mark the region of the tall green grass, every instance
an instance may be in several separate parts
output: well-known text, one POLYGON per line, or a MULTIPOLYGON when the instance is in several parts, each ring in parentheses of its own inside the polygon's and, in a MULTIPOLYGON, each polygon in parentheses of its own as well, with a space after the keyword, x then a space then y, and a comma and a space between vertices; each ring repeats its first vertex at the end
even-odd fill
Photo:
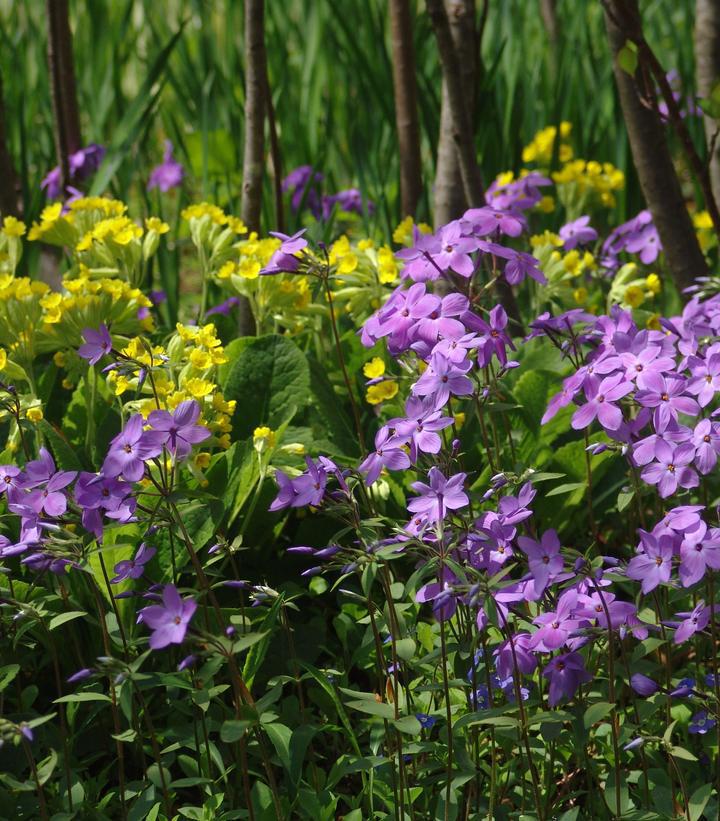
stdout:
MULTIPOLYGON (((72 5, 78 87, 85 140, 103 143, 112 149, 101 182, 123 198, 139 198, 150 167, 160 159, 163 137, 174 140, 179 158, 190 168, 193 196, 219 199, 233 209, 238 205, 243 132, 242 4, 236 0, 165 0, 83 0, 72 5)), ((377 204, 376 228, 385 231, 399 219, 398 160, 395 136, 386 0, 270 0, 267 4, 266 37, 270 77, 285 170, 309 162, 325 174, 328 190, 355 184, 377 204)), ((478 85, 476 141, 485 178, 519 166, 522 147, 540 127, 564 119, 572 121, 578 156, 611 161, 627 173, 630 184, 620 203, 620 217, 642 207, 615 92, 599 1, 564 0, 558 4, 563 39, 555 51, 548 42, 535 0, 492 0, 482 45, 483 74, 478 85)), ((54 163, 51 108, 46 66, 44 4, 0 0, 0 69, 5 79, 11 149, 21 176, 28 218, 33 218, 43 205, 38 183, 54 163)), ((692 0, 651 0, 643 5, 647 34, 666 68, 677 68, 689 90, 693 85, 692 0)), ((415 27, 423 159, 427 195, 420 216, 428 217, 439 116, 440 77, 434 38, 420 2, 415 27)), ((268 178, 264 209, 265 225, 273 227, 272 184, 268 178)))

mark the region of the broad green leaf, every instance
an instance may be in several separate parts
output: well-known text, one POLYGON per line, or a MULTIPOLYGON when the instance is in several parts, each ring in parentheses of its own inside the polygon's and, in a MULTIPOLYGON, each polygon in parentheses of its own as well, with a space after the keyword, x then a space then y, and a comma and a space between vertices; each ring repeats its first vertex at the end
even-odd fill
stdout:
POLYGON ((405 716, 393 721, 394 726, 401 732, 413 735, 419 735, 422 729, 422 727, 418 719, 414 716, 405 716))
POLYGON ((594 724, 600 721, 604 718, 611 712, 613 705, 604 701, 603 701, 590 705, 584 713, 583 721, 585 729, 589 729, 594 724))
POLYGON ((386 719, 394 719, 395 711, 393 705, 383 702, 368 699, 348 702, 347 706, 352 709, 374 716, 380 717, 386 719))
POLYGON ((236 439, 243 439, 251 436, 256 426, 267 425, 275 429, 292 417, 294 411, 306 407, 310 396, 310 371, 306 357, 292 341, 279 335, 270 335, 254 339, 243 349, 230 370, 224 386, 225 399, 237 401, 237 410, 233 418, 233 434, 236 439))
POLYGON ((234 743, 242 738, 248 728, 252 726, 253 722, 248 720, 225 720, 221 726, 220 733, 221 740, 226 743, 234 743))
POLYGON ((48 629, 51 631, 65 623, 75 619, 87 616, 86 611, 70 611, 55 616, 51 619, 48 625, 48 629))
POLYGON ((699 821, 709 800, 713 790, 713 785, 709 783, 701 786, 694 791, 688 802, 688 808, 690 817, 690 821, 699 821))
POLYGON ((111 701, 110 697, 102 693, 90 692, 79 693, 71 694, 55 699, 53 703, 107 702, 110 703, 111 701))

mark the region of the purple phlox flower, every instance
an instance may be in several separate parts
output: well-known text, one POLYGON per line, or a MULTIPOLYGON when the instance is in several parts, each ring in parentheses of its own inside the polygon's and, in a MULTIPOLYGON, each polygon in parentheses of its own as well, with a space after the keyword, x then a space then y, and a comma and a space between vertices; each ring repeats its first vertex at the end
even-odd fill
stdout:
MULTIPOLYGON (((68 169, 69 179, 65 182, 85 180, 98 169, 105 155, 106 151, 104 147, 95 143, 91 144, 68 155, 68 169)), ((54 200, 63 194, 60 186, 61 176, 60 166, 55 166, 41 182, 41 189, 45 189, 47 197, 54 200)))
POLYGON ((541 626, 533 636, 533 649, 545 652, 550 652, 559 648, 564 645, 581 624, 582 620, 575 618, 574 612, 578 602, 578 596, 575 590, 569 589, 560 596, 557 606, 557 610, 544 613, 534 619, 533 623, 541 626))
POLYGON ((633 458, 636 465, 643 466, 657 458, 657 444, 663 442, 674 449, 678 445, 690 442, 692 438, 692 431, 687 427, 679 424, 671 420, 668 425, 661 433, 649 435, 637 441, 633 447, 633 458))
POLYGON ((12 488, 17 488, 21 487, 23 478, 21 469, 14 465, 0 465, 0 495, 12 488))
POLYGON ((654 225, 651 222, 634 235, 628 238, 625 248, 629 253, 635 254, 639 254, 641 261, 645 264, 654 263, 663 247, 658 232, 654 225))
POLYGON ((675 493, 678 487, 689 488, 697 487, 699 483, 698 474, 689 466, 695 455, 695 447, 691 444, 683 444, 675 448, 663 440, 658 440, 655 445, 655 457, 656 461, 646 466, 641 473, 641 478, 649 484, 657 485, 659 494, 663 499, 675 493))
POLYGON ((717 723, 716 719, 712 718, 709 714, 707 710, 702 710, 693 715, 688 726, 688 732, 692 734, 706 734, 715 727, 717 723))
POLYGON ((481 345, 478 351, 478 361, 481 367, 486 367, 491 363, 493 353, 504 366, 507 362, 507 347, 515 351, 515 347, 506 331, 508 320, 507 314, 501 305, 497 305, 489 312, 488 321, 475 317, 475 328, 480 335, 481 345))
POLYGON ((282 192, 291 192, 291 207, 294 212, 298 212, 304 203, 316 218, 321 217, 320 197, 314 184, 322 182, 324 176, 319 172, 315 172, 311 165, 303 165, 290 172, 282 181, 282 192))
POLYGON ((686 677, 680 679, 675 687, 670 691, 669 695, 672 697, 689 697, 691 698, 697 695, 697 691, 695 689, 696 682, 694 678, 690 677, 686 677))
POLYGON ((146 189, 151 190, 157 187, 161 192, 165 193, 173 188, 179 187, 183 180, 185 174, 183 166, 173 158, 173 143, 169 140, 165 140, 164 145, 163 162, 152 169, 146 189))
POLYGON ((525 482, 516 496, 508 495, 500 499, 498 506, 498 513, 506 524, 516 524, 532 516, 532 511, 529 507, 536 494, 536 490, 530 482, 525 482))
POLYGON ((483 559, 481 563, 487 570, 490 575, 496 573, 508 559, 512 557, 514 553, 512 545, 512 541, 516 534, 516 529, 511 525, 505 524, 498 518, 486 520, 486 522, 482 528, 482 534, 480 538, 480 545, 483 550, 483 559))
POLYGON ((568 406, 579 392, 581 387, 577 380, 570 377, 563 381, 563 386, 562 390, 554 395, 548 402, 547 408, 541 420, 541 424, 543 425, 550 421, 562 408, 568 406))
POLYGON ((552 316, 549 312, 544 312, 529 324, 532 330, 527 339, 534 338, 538 336, 549 335, 566 335, 571 331, 574 325, 581 323, 594 322, 597 318, 580 308, 575 308, 560 314, 556 316, 552 316))
POLYGON ((412 387, 412 393, 421 396, 432 396, 436 407, 440 408, 446 405, 451 395, 462 396, 473 394, 473 383, 466 375, 471 368, 471 362, 467 361, 459 363, 450 362, 441 354, 432 354, 428 367, 418 380, 412 387))
POLYGON ((142 543, 138 549, 133 559, 120 561, 113 567, 116 575, 111 581, 111 584, 116 584, 131 579, 139 579, 143 574, 145 564, 150 561, 157 552, 155 548, 142 543))
POLYGON ((654 421, 656 429, 662 432, 671 420, 676 421, 679 413, 695 416, 700 412, 698 402, 685 394, 687 386, 687 380, 680 376, 672 376, 664 377, 657 373, 653 372, 646 375, 646 383, 647 387, 636 394, 636 401, 645 407, 654 408, 654 421))
POLYGON ((513 212, 528 210, 538 203, 542 198, 540 187, 552 185, 552 181, 538 172, 534 171, 529 173, 525 172, 523 176, 508 183, 500 184, 496 178, 486 191, 485 199, 489 206, 495 210, 513 212))
POLYGON ((56 517, 63 515, 67 508, 67 499, 62 490, 72 483, 77 475, 77 471, 60 471, 51 476, 44 488, 38 488, 29 492, 26 498, 26 504, 39 514, 44 513, 49 516, 56 517))
POLYGON ((577 609, 577 614, 597 621, 599 627, 606 629, 610 627, 616 630, 626 623, 629 617, 636 615, 636 609, 634 605, 628 602, 618 601, 613 593, 596 591, 589 595, 583 594, 579 596, 579 602, 581 606, 577 609))
POLYGON ((469 498, 462 488, 466 477, 466 473, 459 473, 447 478, 443 474, 437 467, 433 466, 429 472, 429 485, 421 482, 413 482, 411 488, 420 495, 411 499, 408 504, 408 510, 414 513, 419 513, 427 515, 429 519, 436 522, 442 520, 448 511, 455 510, 465 507, 469 504, 469 498))
POLYGON ((457 577, 443 564, 440 568, 437 581, 426 584, 416 592, 416 602, 421 603, 431 602, 434 616, 441 621, 452 618, 457 608, 457 596, 453 586, 457 581, 457 577))
POLYGON ((95 534, 100 539, 102 535, 102 515, 103 511, 108 517, 124 522, 131 521, 136 505, 136 499, 131 496, 132 485, 118 478, 111 478, 98 474, 80 472, 74 490, 75 500, 82 509, 82 522, 84 527, 95 534))
POLYGON ((174 412, 158 410, 150 412, 147 420, 153 430, 143 433, 143 444, 150 449, 164 446, 178 459, 183 459, 189 455, 194 444, 202 442, 211 435, 209 430, 204 426, 195 424, 201 412, 199 403, 194 400, 185 400, 178 405, 174 412))
POLYGON ((314 463, 310 457, 306 456, 307 471, 296 478, 292 479, 283 472, 279 470, 274 474, 279 487, 278 494, 270 506, 269 511, 275 511, 288 507, 303 507, 309 505, 316 507, 322 503, 325 493, 329 473, 335 474, 345 491, 346 487, 342 474, 332 461, 320 457, 318 464, 314 463))
POLYGON ((279 490, 277 495, 268 509, 273 512, 279 510, 292 506, 296 496, 293 480, 281 470, 276 470, 275 475, 275 479, 278 485, 279 490))
POLYGON ((695 464, 699 472, 704 475, 710 473, 716 465, 720 451, 720 435, 717 424, 708 419, 702 419, 693 431, 692 442, 695 448, 695 464))
POLYGON ((378 316, 379 324, 377 338, 389 337, 388 344, 390 352, 394 355, 406 349, 414 339, 411 333, 422 319, 426 318, 435 311, 439 310, 441 303, 439 297, 426 293, 426 287, 424 283, 416 283, 406 290, 395 290, 397 297, 388 301, 378 316))
MULTIPOLYGON (((446 337, 437 342, 432 349, 431 353, 439 353, 446 357, 450 362, 458 363, 468 358, 469 352, 483 344, 482 340, 473 332, 462 335, 458 337, 446 337)), ((415 342, 412 347, 415 349, 415 342)))
POLYGON ((583 657, 578 652, 570 652, 553 658, 543 671, 543 676, 549 680, 548 704, 553 707, 564 699, 572 698, 579 686, 592 680, 592 675, 586 670, 583 657))
POLYGON ((564 241, 564 250, 568 251, 574 249, 579 245, 583 245, 598 239, 597 231, 589 225, 590 216, 582 216, 574 221, 566 224, 560 228, 559 235, 564 241))
POLYGON ((67 683, 74 684, 80 682, 89 678, 93 675, 93 670, 89 668, 81 668, 66 679, 67 683))
POLYGON ((356 187, 339 191, 333 195, 327 195, 322 197, 322 215, 324 220, 329 218, 335 206, 337 206, 341 212, 361 214, 372 214, 375 210, 375 205, 369 198, 364 200, 361 192, 356 187))
POLYGON ((281 240, 281 245, 273 254, 267 266, 259 272, 263 275, 267 275, 285 272, 293 273, 299 269, 299 254, 309 244, 303 237, 307 229, 302 229, 290 236, 279 232, 270 232, 271 236, 281 240))
POLYGON ((554 576, 562 572, 563 568, 563 560, 560 554, 560 542, 557 533, 553 528, 544 532, 539 542, 527 537, 522 536, 518 537, 518 545, 528 558, 529 568, 533 578, 535 591, 538 598, 540 597, 554 576))
POLYGON ((653 345, 647 346, 646 340, 644 345, 634 344, 630 350, 620 353, 619 358, 620 364, 625 370, 625 378, 636 382, 638 388, 645 389, 651 387, 652 383, 648 384, 648 375, 657 374, 661 375, 673 369, 675 364, 672 358, 662 355, 662 349, 658 346, 653 345))
POLYGON ((396 253, 396 257, 405 263, 401 275, 403 279, 410 279, 415 282, 422 282, 436 280, 445 273, 435 261, 434 255, 441 252, 440 234, 422 234, 418 231, 417 226, 413 226, 413 245, 408 248, 403 248, 396 253))
POLYGON ((525 220, 521 215, 510 210, 501 210, 484 205, 484 207, 468 209, 463 215, 462 220, 465 230, 479 236, 486 236, 504 234, 511 237, 518 237, 526 227, 525 220))
POLYGON ((406 437, 395 435, 389 426, 383 426, 377 433, 375 439, 375 448, 359 466, 358 470, 366 475, 365 481, 368 486, 372 485, 378 478, 383 469, 396 470, 404 470, 410 467, 411 463, 408 455, 403 448, 407 441, 406 437))
POLYGON ((418 336, 432 345, 442 338, 458 339, 465 334, 465 325, 456 318, 467 312, 469 304, 467 298, 461 294, 456 293, 447 295, 441 299, 440 305, 419 321, 416 330, 418 336))
POLYGON ((675 627, 674 643, 679 644, 683 643, 699 632, 703 631, 707 626, 710 620, 711 608, 705 605, 704 601, 700 600, 693 610, 688 612, 680 612, 676 614, 675 620, 664 622, 667 626, 675 627))
POLYGON ((465 235, 462 224, 460 220, 454 220, 441 228, 438 233, 439 243, 439 251, 433 255, 433 260, 437 267, 443 271, 450 270, 466 278, 470 278, 475 270, 475 265, 470 255, 478 250, 478 244, 475 238, 465 235))
POLYGON ((226 316, 230 314, 231 310, 239 304, 239 297, 229 297, 229 298, 206 311, 205 316, 221 314, 226 316))
POLYGON ((196 664, 197 660, 197 655, 191 654, 181 660, 177 667, 177 671, 180 672, 192 668, 196 664))
POLYGON ((190 622, 197 608, 197 604, 193 598, 182 599, 175 585, 169 584, 164 587, 162 595, 162 604, 145 607, 139 612, 138 621, 147 625, 152 632, 149 641, 149 645, 152 650, 158 650, 173 644, 181 644, 184 640, 190 622))
POLYGON ((706 359, 690 356, 688 360, 688 367, 693 375, 687 384, 687 391, 697 396, 698 405, 704 408, 712 401, 715 395, 720 389, 720 354, 714 354, 706 359))
POLYGON ((539 266, 539 261, 533 256, 527 253, 520 251, 512 250, 511 254, 507 257, 507 261, 504 270, 504 276, 508 283, 512 285, 519 284, 528 276, 534 279, 541 284, 547 284, 547 280, 539 266))
POLYGON ((593 381, 587 381, 584 386, 585 394, 588 401, 577 409, 573 415, 570 425, 577 430, 588 427, 596 417, 603 427, 610 430, 615 430, 619 428, 623 420, 622 411, 615 403, 632 391, 632 384, 626 380, 622 374, 616 374, 605 378, 598 384, 593 381))
POLYGON ((631 676, 630 680, 630 684, 633 690, 639 695, 645 697, 653 696, 660 688, 658 684, 652 679, 640 673, 636 673, 631 676))
POLYGON ((141 414, 135 414, 129 419, 120 433, 112 439, 102 469, 104 475, 111 478, 121 476, 129 482, 138 482, 144 474, 145 464, 148 460, 160 454, 162 447, 157 441, 152 442, 143 429, 144 420, 141 414))
POLYGON ((513 675, 516 665, 519 672, 525 675, 531 675, 537 667, 537 659, 532 650, 532 636, 528 633, 518 633, 501 644, 494 652, 496 666, 499 677, 505 679, 513 675))
POLYGON ((420 398, 410 396, 406 403, 406 418, 391 420, 390 424, 394 426, 398 435, 410 443, 410 457, 413 462, 417 461, 418 453, 427 453, 436 454, 441 450, 442 440, 438 432, 452 425, 453 421, 452 417, 442 415, 442 411, 435 408, 433 397, 420 398))
POLYGON ((151 290, 150 293, 150 300, 154 306, 159 306, 167 301, 167 293, 163 290, 151 290))
POLYGON ((90 328, 85 328, 82 333, 85 343, 79 347, 78 354, 92 365, 96 364, 104 355, 108 355, 112 350, 112 341, 108 329, 103 322, 97 331, 90 328))
POLYGON ((673 553, 673 539, 667 536, 656 537, 645 531, 640 531, 643 552, 631 559, 625 572, 629 578, 641 582, 641 589, 644 594, 649 593, 659 585, 668 582, 671 574, 673 553))

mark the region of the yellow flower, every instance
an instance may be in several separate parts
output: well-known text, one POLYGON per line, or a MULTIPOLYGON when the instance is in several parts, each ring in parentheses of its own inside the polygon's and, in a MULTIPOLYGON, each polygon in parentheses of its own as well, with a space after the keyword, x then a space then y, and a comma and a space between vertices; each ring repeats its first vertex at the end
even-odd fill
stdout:
POLYGON ((199 370, 204 371, 211 367, 213 363, 211 355, 206 351, 196 348, 189 354, 189 360, 193 367, 199 370))
POLYGON ((626 304, 634 308, 639 307, 645 301, 645 293, 641 287, 636 285, 629 285, 625 290, 623 299, 626 304))
POLYGON ((218 278, 223 279, 227 279, 236 272, 236 265, 233 261, 228 261, 223 264, 217 272, 218 278))
POLYGON ((402 220, 393 232, 392 239, 396 244, 407 245, 412 242, 413 217, 408 216, 402 220))
POLYGON ((537 207, 541 212, 547 214, 552 213, 555 207, 555 202, 553 196, 543 196, 539 202, 538 201, 537 207))
POLYGON ((122 375, 118 375, 115 381, 114 392, 115 396, 120 396, 131 388, 130 384, 127 378, 122 375))
POLYGON ((60 368, 64 367, 66 363, 66 356, 65 352, 61 351, 57 351, 53 356, 53 360, 56 366, 60 368))
POLYGON ((530 241, 532 247, 537 248, 542 246, 549 245, 556 247, 560 247, 565 243, 558 234, 546 230, 541 234, 531 236, 530 241))
POLYGON ((564 256, 563 260, 563 264, 567 272, 574 276, 580 274, 581 270, 581 262, 579 250, 573 249, 564 256))
POLYGON ((26 414, 26 418, 34 423, 40 422, 43 418, 43 412, 41 406, 35 406, 27 409, 26 414))
POLYGON ((263 426, 259 427, 256 427, 253 433, 253 439, 256 449, 262 449, 265 445, 272 447, 275 445, 276 437, 275 433, 268 426, 263 426))
POLYGON ((153 231, 159 234, 164 234, 170 231, 170 226, 158 217, 150 217, 145 220, 145 226, 148 231, 153 231))
POLYGON ((338 273, 342 275, 352 273, 358 266, 358 258, 356 254, 352 253, 348 253, 342 257, 338 266, 338 273))
POLYGON ((206 452, 198 452, 194 458, 194 462, 197 467, 201 469, 205 469, 209 466, 211 458, 211 454, 206 452))
POLYGON ((363 365, 363 372, 367 379, 374 379, 382 376, 385 372, 385 362, 379 357, 375 357, 363 365))
POLYGON ((374 243, 372 239, 366 238, 358 241, 357 246, 358 250, 363 251, 369 250, 374 247, 374 243))
POLYGON ((573 296, 577 304, 584 304, 587 300, 588 294, 587 289, 583 287, 579 287, 573 291, 573 296))
POLYGON ((651 293, 656 295, 660 293, 662 289, 662 284, 660 279, 657 274, 651 273, 646 277, 645 283, 646 287, 651 293))
POLYGON ((379 404, 386 400, 392 399, 398 392, 398 384, 393 380, 387 380, 368 387, 366 395, 366 400, 371 404, 379 404))
POLYGON ((246 258, 241 260, 237 266, 237 273, 242 277, 246 279, 256 279, 259 275, 261 269, 261 265, 258 261, 246 258))
POLYGON ((0 370, 4 369, 7 363, 7 354, 5 350, 1 348, 0 349, 0 370))
POLYGON ((695 229, 711 229, 713 226, 712 220, 707 210, 694 213, 692 218, 695 229))
POLYGON ((20 237, 24 235, 26 231, 26 226, 23 222, 12 216, 5 216, 3 223, 3 232, 9 237, 20 237))
POLYGON ((201 399, 210 394, 214 390, 215 385, 207 380, 201 379, 196 377, 184 381, 183 386, 192 397, 196 399, 201 399))
POLYGON ((456 430, 460 430, 464 424, 466 419, 466 414, 463 412, 455 412, 454 415, 456 430))
POLYGON ((227 225, 234 233, 238 234, 242 234, 247 233, 248 229, 241 219, 233 216, 227 216, 227 225))

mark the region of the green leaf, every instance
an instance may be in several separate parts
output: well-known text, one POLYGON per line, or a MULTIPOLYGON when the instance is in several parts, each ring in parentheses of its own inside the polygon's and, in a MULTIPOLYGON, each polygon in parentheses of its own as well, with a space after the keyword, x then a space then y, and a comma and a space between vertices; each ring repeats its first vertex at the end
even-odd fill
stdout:
POLYGON ((70 612, 63 613, 56 616, 51 619, 48 625, 48 629, 51 631, 65 623, 88 615, 85 611, 68 611, 70 612))
POLYGON ((713 785, 709 783, 701 786, 694 791, 688 802, 688 808, 690 817, 690 821, 699 821, 708 802, 713 790, 713 785))
POLYGON ((253 646, 265 638, 269 634, 269 630, 262 632, 254 632, 243 635, 233 642, 232 649, 233 653, 239 653, 253 646))
POLYGON ((616 57, 619 67, 630 76, 634 76, 638 66, 638 50, 636 44, 627 39, 624 45, 618 52, 616 57))
POLYGON ((241 739, 249 727, 254 723, 248 720, 225 720, 221 726, 220 735, 222 741, 226 743, 234 743, 241 739))
POLYGON ((92 692, 84 692, 80 693, 71 694, 55 699, 53 703, 106 702, 111 703, 110 697, 102 693, 92 692))
POLYGON ((253 340, 241 352, 229 373, 224 386, 225 399, 237 401, 237 411, 233 418, 233 434, 236 439, 248 438, 256 427, 264 425, 276 428, 293 416, 296 411, 306 406, 310 396, 310 371, 306 357, 293 342, 279 335, 268 335, 253 340))
POLYGON ((698 761, 697 757, 689 751, 682 747, 678 746, 673 746, 670 751, 670 754, 676 758, 689 761, 698 761))
POLYGON ((284 725, 277 723, 263 724, 263 729, 267 734, 271 741, 285 770, 289 772, 290 768, 290 743, 292 735, 291 729, 284 725))
POLYGON ((396 642, 396 652, 398 657, 404 661, 409 662, 414 656, 416 648, 416 644, 414 640, 410 638, 404 638, 406 639, 401 639, 396 642))
POLYGON ((419 735, 422 729, 422 727, 418 719, 414 716, 405 716, 394 721, 393 724, 400 732, 413 735, 419 735))
POLYGON ((578 482, 576 483, 566 483, 554 488, 546 493, 545 496, 547 497, 566 494, 586 487, 586 482, 578 482))
POLYGON ((20 665, 16 664, 10 664, 12 665, 7 665, 0 668, 0 693, 15 679, 20 670, 20 665))
POLYGON ((618 512, 622 512, 629 506, 632 501, 634 497, 635 493, 634 491, 622 491, 618 494, 617 505, 618 512))
POLYGON ((522 374, 512 392, 520 407, 520 412, 529 429, 535 432, 539 431, 542 417, 547 408, 547 400, 551 377, 547 372, 539 370, 531 370, 522 374))
POLYGON ((386 719, 394 719, 395 711, 393 705, 386 703, 368 699, 348 702, 347 706, 352 709, 374 716, 380 717, 386 719))
POLYGON ((46 419, 42 419, 38 424, 39 429, 47 439, 58 469, 63 470, 79 471, 84 468, 75 451, 64 435, 60 430, 49 423, 46 419))
POLYGON ((608 715, 614 706, 606 701, 602 701, 593 704, 587 708, 584 714, 583 721, 585 729, 589 729, 594 724, 600 721, 608 715))

